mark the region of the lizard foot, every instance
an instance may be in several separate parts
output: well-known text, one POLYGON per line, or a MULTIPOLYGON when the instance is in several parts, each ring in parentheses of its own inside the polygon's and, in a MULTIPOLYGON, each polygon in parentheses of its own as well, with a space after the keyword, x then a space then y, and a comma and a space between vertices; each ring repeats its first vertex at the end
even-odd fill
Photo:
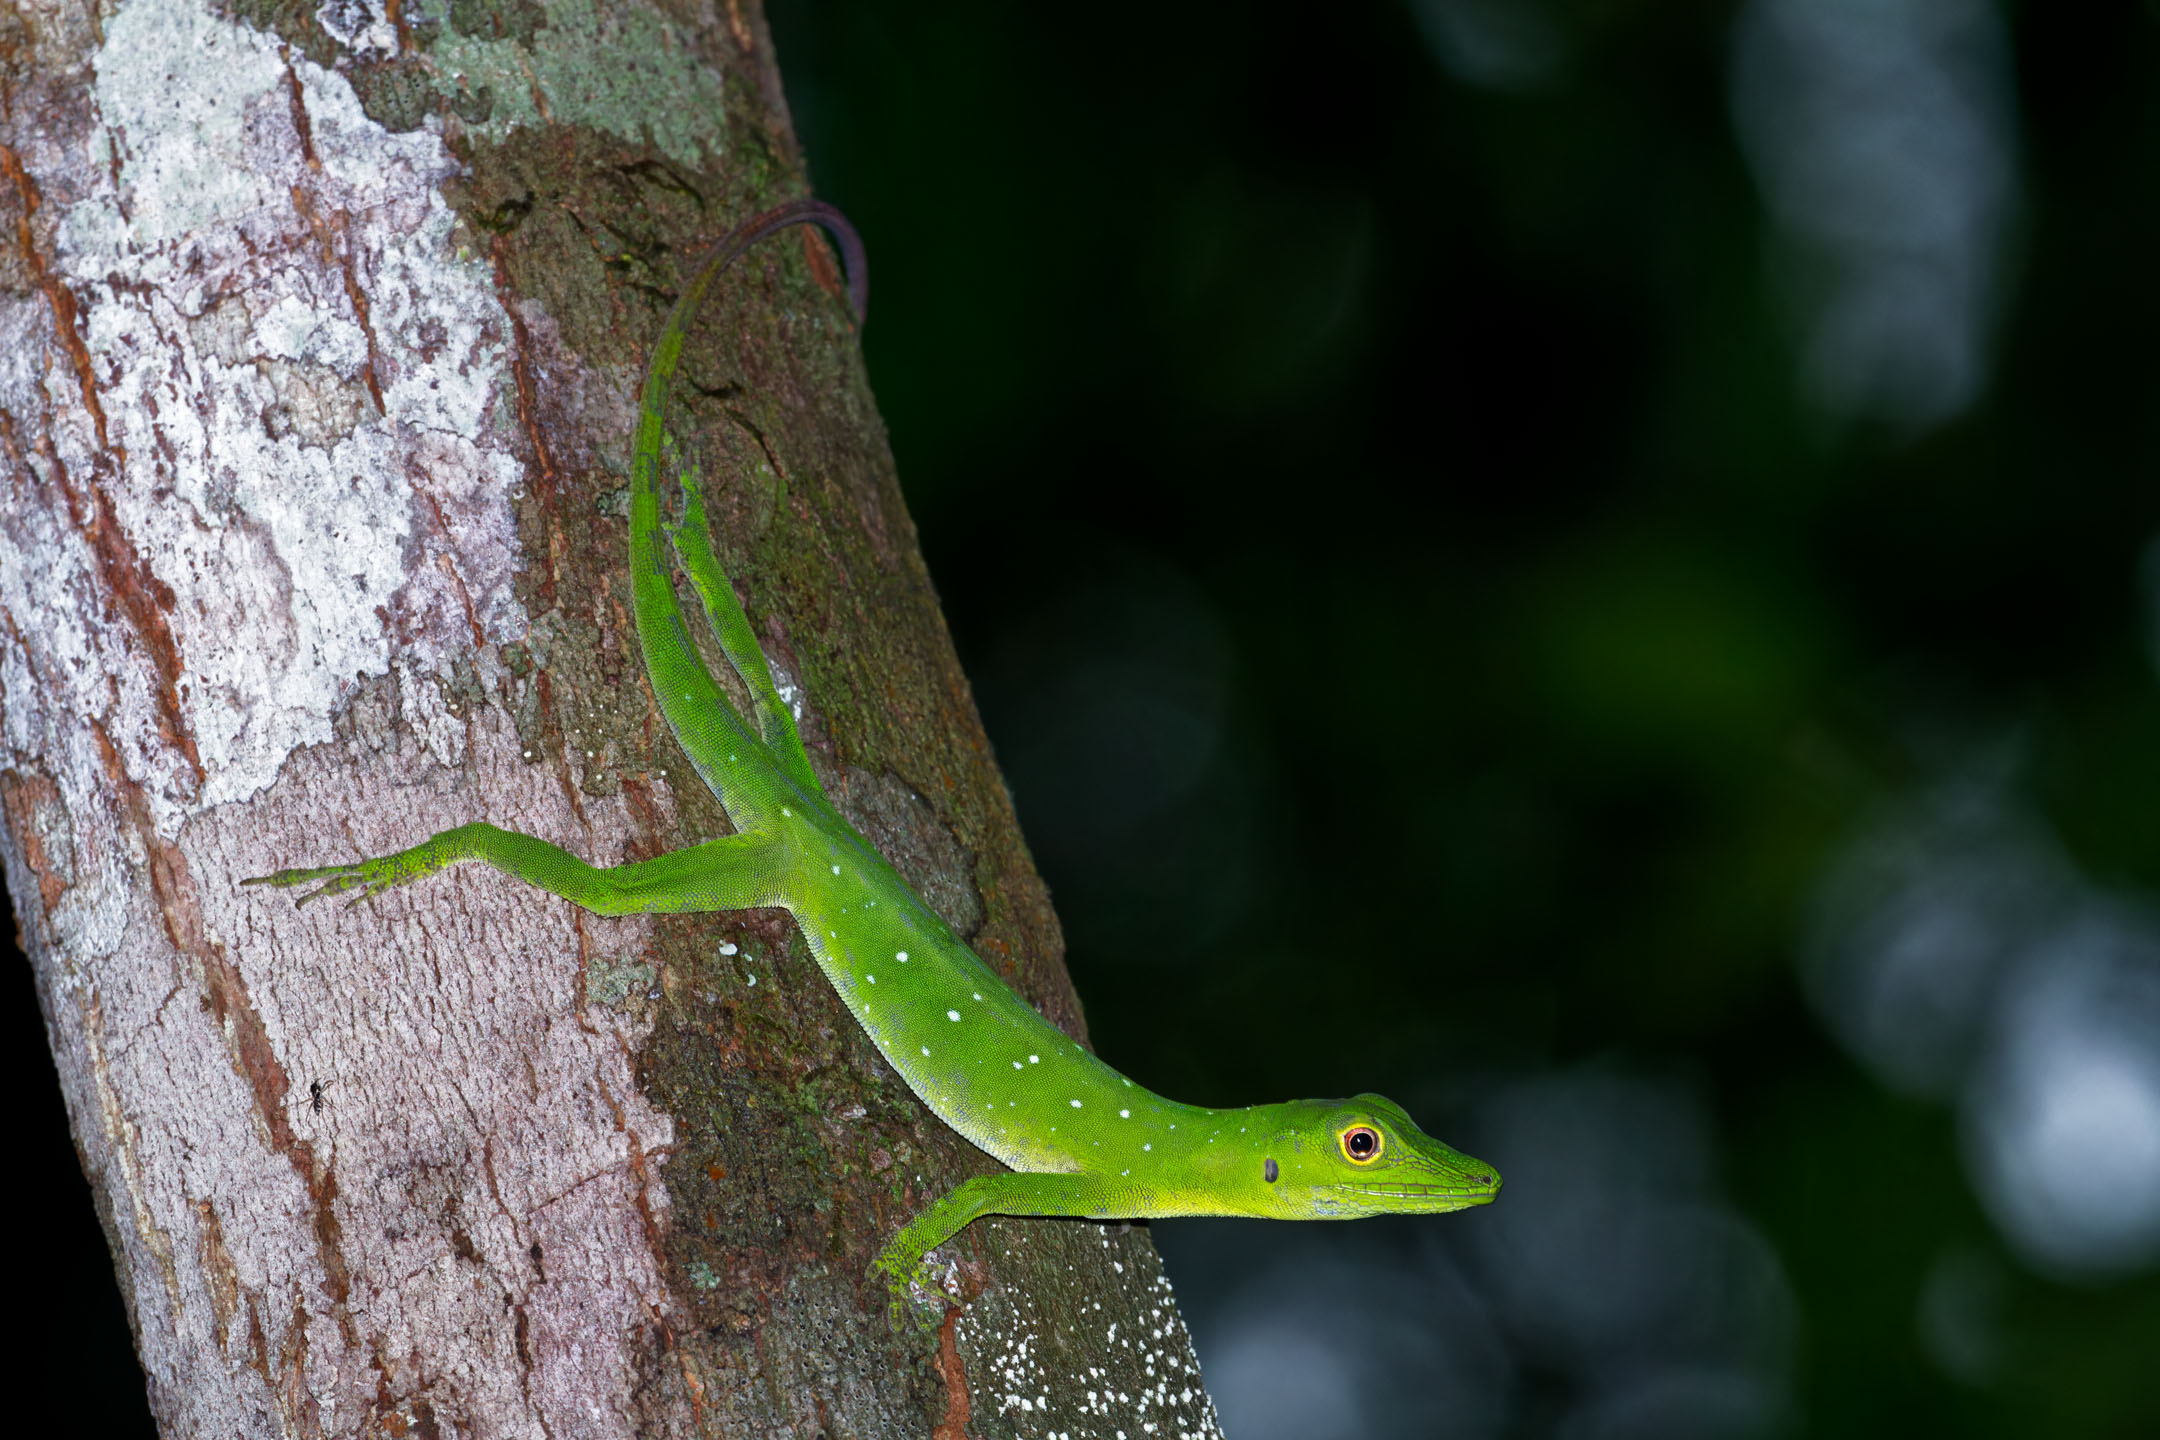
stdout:
POLYGON ((396 854, 321 867, 284 869, 265 876, 245 878, 238 883, 245 885, 267 885, 282 888, 321 883, 298 898, 295 906, 303 906, 315 900, 352 891, 359 891, 349 903, 354 906, 369 898, 428 873, 437 866, 428 864, 425 844, 396 854))
POLYGON ((948 1308, 958 1303, 958 1266, 934 1251, 910 1263, 906 1256, 889 1249, 872 1264, 871 1275, 887 1289, 889 1298, 889 1318, 896 1334, 906 1334, 911 1330, 926 1334, 934 1330, 948 1308))

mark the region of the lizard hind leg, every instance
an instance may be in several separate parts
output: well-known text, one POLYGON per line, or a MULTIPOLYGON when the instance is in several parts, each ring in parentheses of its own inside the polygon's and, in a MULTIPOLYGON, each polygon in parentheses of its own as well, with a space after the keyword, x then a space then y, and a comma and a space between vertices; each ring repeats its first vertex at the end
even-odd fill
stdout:
POLYGON ((682 519, 662 526, 695 590, 723 654, 750 694, 757 734, 779 768, 809 794, 823 798, 825 794, 810 765, 791 709, 778 693, 767 660, 727 576, 712 549, 700 481, 693 466, 676 461, 683 499, 682 519))
POLYGON ((787 872, 768 836, 753 833, 728 836, 644 861, 608 868, 595 867, 549 842, 477 821, 436 835, 401 852, 331 866, 289 869, 240 881, 283 888, 315 884, 297 903, 353 892, 353 904, 466 860, 476 860, 600 914, 687 913, 789 905, 792 898, 787 872))

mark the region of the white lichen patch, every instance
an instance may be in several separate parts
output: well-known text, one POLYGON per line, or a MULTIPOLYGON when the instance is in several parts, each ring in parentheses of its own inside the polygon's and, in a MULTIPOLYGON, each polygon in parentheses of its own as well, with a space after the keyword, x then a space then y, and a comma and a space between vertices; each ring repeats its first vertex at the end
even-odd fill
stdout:
POLYGON ((797 722, 801 722, 804 715, 805 690, 782 664, 771 656, 767 656, 767 664, 775 694, 797 722))
POLYGON ((357 56, 394 56, 399 48, 396 28, 381 0, 326 0, 316 11, 316 19, 324 30, 357 56))
MULTIPOLYGON (((188 814, 258 793, 296 746, 327 739, 333 711, 362 677, 433 672, 448 653, 521 637, 526 623, 511 586, 518 548, 509 501, 522 481, 507 418, 509 329, 486 265, 454 253, 453 218, 437 191, 457 167, 432 129, 393 135, 365 116, 346 81, 192 0, 131 0, 106 19, 93 93, 111 164, 94 167, 103 183, 66 206, 55 229, 52 269, 75 297, 105 430, 103 448, 72 365, 30 362, 56 350, 44 301, 0 308, 0 407, 55 415, 56 457, 78 484, 96 475, 171 633, 172 658, 105 652, 75 616, 113 581, 78 534, 0 532, 0 597, 30 640, 0 652, 0 686, 72 689, 52 710, 97 716, 167 838, 188 814), (174 712, 196 755, 186 757, 165 718, 174 712)), ((414 714, 439 762, 458 758, 462 725, 414 714)), ((18 751, 42 751, 34 736, 8 734, 18 751)), ((401 691, 418 705, 429 687, 405 683, 401 691)))

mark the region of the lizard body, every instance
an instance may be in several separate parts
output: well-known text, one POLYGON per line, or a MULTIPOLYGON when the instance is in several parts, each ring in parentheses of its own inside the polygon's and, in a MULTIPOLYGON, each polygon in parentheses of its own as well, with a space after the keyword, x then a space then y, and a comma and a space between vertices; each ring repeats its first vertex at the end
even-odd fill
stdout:
POLYGON ((698 774, 720 800, 737 833, 649 860, 601 870, 541 839, 474 822, 403 851, 347 864, 284 870, 242 883, 315 887, 300 902, 354 890, 358 901, 472 858, 602 914, 669 913, 780 906, 794 915, 822 971, 893 1068, 939 1118, 1010 1169, 960 1184, 904 1227, 878 1258, 898 1311, 910 1285, 926 1280, 925 1255, 984 1213, 1118 1219, 1198 1215, 1321 1218, 1454 1210, 1492 1200, 1501 1183, 1492 1169, 1423 1134, 1399 1107, 1377 1095, 1222 1110, 1180 1104, 1137 1085, 1045 1021, 957 938, 827 800, 742 609, 712 550, 697 479, 685 469, 681 520, 662 519, 659 491, 668 393, 691 320, 721 272, 755 242, 791 224, 820 224, 840 244, 857 315, 867 302, 863 250, 844 216, 817 201, 794 201, 744 223, 699 266, 674 307, 650 360, 637 424, 631 478, 630 549, 637 627, 648 675, 663 714, 698 774), (695 652, 660 543, 666 536, 752 705, 747 719, 729 702, 695 652))

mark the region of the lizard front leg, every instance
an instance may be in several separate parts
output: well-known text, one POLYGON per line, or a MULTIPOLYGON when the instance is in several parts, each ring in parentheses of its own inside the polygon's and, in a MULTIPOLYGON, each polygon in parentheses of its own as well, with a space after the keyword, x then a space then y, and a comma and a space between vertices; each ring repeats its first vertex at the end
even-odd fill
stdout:
POLYGON ((609 868, 597 868, 547 841, 480 822, 439 833, 424 842, 393 854, 323 867, 287 869, 240 882, 285 887, 321 882, 297 903, 358 890, 352 904, 466 860, 475 860, 604 915, 703 912, 786 905, 792 898, 787 869, 770 837, 755 833, 730 836, 640 862, 609 868))
POLYGON ((873 1264, 873 1272, 883 1277, 890 1290, 891 1311, 896 1328, 901 1325, 910 1299, 944 1305, 944 1292, 924 1257, 984 1215, 1079 1217, 1098 1219, 1128 1219, 1147 1214, 1147 1196, 1123 1178, 1087 1174, 1007 1172, 969 1179, 928 1207, 901 1230, 873 1264))

